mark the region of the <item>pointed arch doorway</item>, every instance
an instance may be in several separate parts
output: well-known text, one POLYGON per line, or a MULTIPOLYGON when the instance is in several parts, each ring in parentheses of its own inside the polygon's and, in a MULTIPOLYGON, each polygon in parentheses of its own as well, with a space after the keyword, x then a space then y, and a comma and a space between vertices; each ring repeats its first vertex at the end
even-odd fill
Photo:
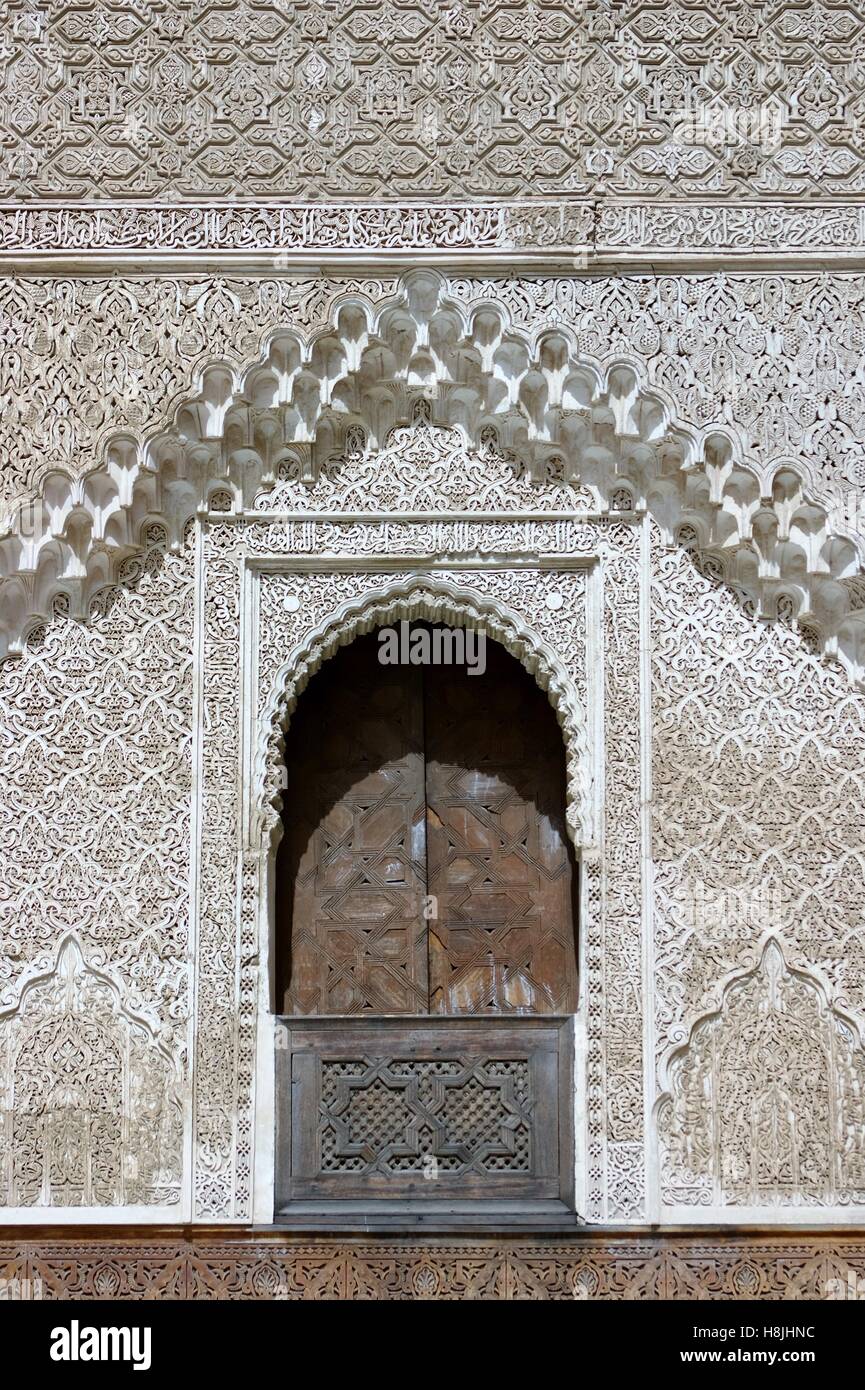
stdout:
POLYGON ((316 673, 298 703, 287 734, 282 838, 276 859, 276 993, 288 1043, 277 1063, 279 1110, 277 1211, 301 1219, 312 1203, 325 1212, 399 1207, 406 1216, 446 1201, 503 1218, 566 1208, 570 1181, 570 1021, 577 1004, 577 867, 566 827, 564 747, 554 710, 528 672, 498 642, 424 623, 403 623, 396 632, 372 631, 341 649, 316 673))

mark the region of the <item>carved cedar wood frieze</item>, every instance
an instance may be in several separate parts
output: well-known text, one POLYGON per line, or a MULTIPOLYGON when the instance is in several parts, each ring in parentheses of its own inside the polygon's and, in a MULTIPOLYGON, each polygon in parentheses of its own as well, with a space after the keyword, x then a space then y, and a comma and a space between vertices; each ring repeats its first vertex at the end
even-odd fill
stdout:
POLYGON ((572 1240, 455 1240, 452 1236, 404 1240, 333 1237, 316 1239, 247 1233, 227 1240, 226 1233, 178 1231, 136 1241, 119 1235, 58 1239, 54 1231, 27 1238, 5 1232, 0 1247, 0 1261, 17 1296, 26 1299, 232 1299, 297 1300, 369 1299, 576 1300, 766 1300, 855 1299, 865 1271, 865 1244, 856 1233, 790 1236, 621 1235, 595 1233, 572 1240))

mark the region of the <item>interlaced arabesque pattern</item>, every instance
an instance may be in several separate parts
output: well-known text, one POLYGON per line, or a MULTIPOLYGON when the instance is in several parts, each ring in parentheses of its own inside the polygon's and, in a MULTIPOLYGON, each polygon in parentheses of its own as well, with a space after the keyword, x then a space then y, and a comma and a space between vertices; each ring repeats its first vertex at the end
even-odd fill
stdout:
MULTIPOLYGON (((136 518, 163 513, 172 534, 179 534, 196 505, 214 493, 241 507, 293 465, 308 487, 346 450, 350 429, 360 430, 372 451, 386 444, 392 429, 410 421, 418 398, 428 399, 435 423, 458 428, 472 445, 492 438, 515 455, 538 485, 556 468, 579 507, 579 488, 601 512, 620 503, 651 509, 671 542, 683 521, 695 529, 702 547, 723 554, 730 579, 750 591, 767 618, 785 604, 857 675, 863 665, 861 554, 863 482, 860 429, 863 418, 862 321, 854 281, 727 280, 594 282, 454 283, 418 270, 406 276, 395 296, 373 297, 357 287, 331 305, 330 324, 307 335, 298 328, 249 331, 262 345, 259 359, 203 367, 198 393, 173 399, 173 422, 148 438, 115 432, 102 441, 102 462, 84 477, 59 469, 43 477, 42 499, 17 511, 12 535, 0 545, 9 579, 3 589, 3 638, 12 651, 58 589, 71 592, 77 612, 136 543, 136 518), (793 366, 778 368, 788 344, 793 366)), ((224 340, 241 318, 241 299, 231 289, 213 286, 202 293, 222 302, 224 340)), ((18 435, 25 438, 37 418, 31 392, 16 406, 18 435)), ((54 437, 69 436, 68 410, 56 402, 64 422, 54 437)))
POLYGON ((103 591, 87 626, 72 622, 59 602, 51 624, 32 634, 23 659, 0 668, 3 878, 0 900, 0 1010, 4 1016, 0 1072, 3 1081, 2 1200, 15 1205, 176 1205, 180 1195, 189 975, 188 893, 191 848, 192 630, 191 555, 165 556, 164 535, 153 527, 143 556, 125 561, 117 588, 103 591))
POLYGON ((856 45, 864 18, 852 4, 803 3, 651 4, 628 0, 559 0, 556 4, 458 0, 424 8, 401 2, 227 0, 215 7, 183 3, 36 3, 14 0, 3 9, 6 34, 5 78, 0 94, 1 193, 28 198, 283 196, 312 200, 366 197, 500 197, 544 194, 690 196, 855 194, 863 191, 862 138, 865 80, 856 45))
POLYGON ((865 1198, 862 1013, 865 996, 865 825, 862 750, 865 745, 865 698, 803 644, 789 622, 761 624, 749 602, 725 587, 719 567, 692 551, 656 552, 653 563, 653 753, 654 999, 661 1086, 669 1097, 661 1116, 664 1155, 663 1198, 672 1205, 851 1205, 865 1198))

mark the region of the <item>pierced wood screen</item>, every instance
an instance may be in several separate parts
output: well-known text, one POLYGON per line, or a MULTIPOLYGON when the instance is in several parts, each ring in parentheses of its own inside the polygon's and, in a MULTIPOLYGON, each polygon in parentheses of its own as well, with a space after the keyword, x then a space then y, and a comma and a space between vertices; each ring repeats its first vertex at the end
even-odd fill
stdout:
POLYGON ((557 722, 545 695, 514 658, 492 640, 486 643, 486 672, 470 675, 464 666, 380 665, 376 634, 369 634, 336 654, 312 680, 291 722, 286 751, 285 832, 277 867, 279 999, 287 1014, 350 1015, 511 1013, 544 1014, 572 1012, 576 1006, 575 896, 576 870, 565 826, 564 753, 557 722))
POLYGON ((533 1204, 552 1203, 564 1209, 570 1198, 571 1150, 572 1038, 570 1020, 501 1017, 482 1019, 429 1018, 410 1027, 399 1019, 282 1019, 277 1057, 277 1087, 281 1102, 278 1131, 280 1185, 277 1210, 297 1209, 297 1203, 387 1201, 533 1204))

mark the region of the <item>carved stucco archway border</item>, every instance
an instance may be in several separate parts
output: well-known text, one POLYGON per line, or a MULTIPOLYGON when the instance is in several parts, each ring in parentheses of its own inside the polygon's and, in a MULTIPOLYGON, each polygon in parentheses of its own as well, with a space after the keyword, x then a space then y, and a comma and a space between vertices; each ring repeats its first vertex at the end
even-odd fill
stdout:
MULTIPOLYGON (((336 295, 325 322, 308 334, 291 326, 267 332, 256 359, 240 364, 215 357, 196 364, 192 393, 178 391, 165 408, 166 427, 143 437, 107 429, 98 441, 104 462, 80 478, 57 470, 46 476, 39 499, 31 499, 0 533, 0 652, 18 653, 31 623, 44 620, 54 592, 67 592, 73 613, 83 618, 95 589, 110 581, 120 561, 137 548, 137 529, 144 516, 164 521, 173 539, 216 490, 227 488, 237 510, 247 507, 258 490, 273 483, 273 441, 299 452, 310 475, 339 450, 346 427, 360 422, 377 449, 393 424, 406 423, 406 405, 413 393, 429 390, 437 403, 436 423, 461 426, 471 447, 488 424, 536 476, 550 457, 564 458, 568 475, 578 476, 587 459, 598 474, 600 495, 624 482, 639 509, 649 508, 672 544, 681 525, 693 527, 700 549, 720 556, 728 582, 748 589, 766 616, 773 617, 780 597, 793 602, 796 615, 858 679, 865 668, 864 542, 839 519, 836 500, 822 494, 804 459, 781 456, 759 463, 740 428, 720 422, 697 425, 682 419, 673 395, 660 383, 648 384, 645 360, 636 352, 595 359, 581 348, 576 330, 561 320, 542 322, 531 332, 515 324, 506 302, 490 296, 460 303, 438 271, 416 268, 403 275, 396 292, 375 299, 361 291, 336 295), (596 424, 608 443, 593 439, 596 424)), ((610 510, 610 496, 600 496, 599 508, 610 510)))
MULTIPOLYGON (((659 1060, 661 1089, 652 1107, 649 1130, 655 1150, 654 1161, 658 1170, 658 1207, 655 1220, 682 1219, 701 1222, 728 1221, 732 1204, 726 1199, 716 1206, 707 1189, 704 1200, 677 1205, 663 1196, 663 1155, 669 1136, 670 1117, 676 1102, 676 1088, 703 1031, 720 1023, 735 992, 762 974, 776 970, 814 995, 821 1016, 846 1031, 851 1051, 860 1055, 865 1076, 865 1023, 846 1001, 838 997, 819 968, 791 960, 794 951, 777 930, 771 928, 764 932, 746 961, 730 970, 718 979, 705 1006, 671 1032, 671 1040, 659 1060)), ((768 1206, 765 1210, 750 1208, 749 1215, 755 1219, 778 1220, 778 1210, 784 1209, 784 1219, 794 1224, 803 1224, 813 1219, 849 1224, 852 1207, 842 1202, 830 1205, 791 1207, 768 1206)), ((716 1110, 711 1108, 705 1112, 712 1119, 716 1118, 716 1110)))
MULTIPOLYGON (((566 824, 578 858, 595 862, 599 817, 594 801, 595 783, 586 712, 576 686, 559 657, 509 605, 437 572, 390 579, 358 572, 358 584, 367 583, 364 592, 337 605, 294 646, 271 679, 265 703, 257 716, 253 751, 248 853, 256 868, 259 950, 272 971, 273 917, 273 868, 282 825, 282 789, 286 738, 296 704, 314 676, 338 650, 368 632, 404 619, 440 622, 456 626, 470 626, 499 642, 527 671, 546 694, 561 728, 566 764, 566 824)), ((256 1068, 254 1213, 257 1220, 272 1220, 275 1155, 273 1125, 275 1081, 273 1062, 275 1040, 272 986, 263 976, 258 996, 256 1068)), ((577 1058, 576 1100, 579 1112, 587 1083, 577 1058)))
POLYGON ((510 607, 496 599, 483 597, 474 589, 442 577, 426 574, 380 586, 340 605, 296 646, 278 669, 260 718, 253 773, 254 783, 252 835, 264 852, 275 849, 281 826, 281 779, 287 730, 295 704, 313 676, 338 649, 371 630, 403 619, 422 620, 472 627, 501 644, 531 674, 551 702, 562 732, 566 763, 566 822, 578 857, 596 843, 596 818, 586 717, 574 683, 556 654, 510 607))

